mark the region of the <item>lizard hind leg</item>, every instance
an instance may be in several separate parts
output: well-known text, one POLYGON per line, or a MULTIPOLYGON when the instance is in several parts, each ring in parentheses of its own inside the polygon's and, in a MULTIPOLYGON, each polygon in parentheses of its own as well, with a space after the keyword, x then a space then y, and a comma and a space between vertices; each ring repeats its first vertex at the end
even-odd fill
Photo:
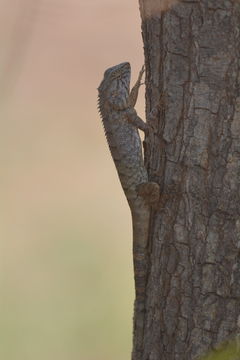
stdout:
POLYGON ((137 190, 138 195, 140 195, 145 200, 146 204, 153 206, 154 206, 158 203, 160 195, 160 189, 158 184, 154 182, 145 182, 147 183, 142 183, 138 185, 136 190, 137 190))

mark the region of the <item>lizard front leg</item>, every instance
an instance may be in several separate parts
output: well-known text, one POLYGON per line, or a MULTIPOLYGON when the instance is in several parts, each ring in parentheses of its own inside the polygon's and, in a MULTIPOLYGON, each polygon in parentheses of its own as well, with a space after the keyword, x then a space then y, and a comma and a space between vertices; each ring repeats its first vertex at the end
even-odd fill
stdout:
POLYGON ((137 114, 136 110, 133 108, 127 108, 129 109, 125 110, 125 114, 127 121, 128 121, 134 125, 137 128, 145 132, 148 130, 148 126, 137 114))
POLYGON ((138 79, 133 87, 130 92, 129 99, 130 105, 133 109, 135 105, 138 97, 138 95, 139 90, 140 86, 144 83, 141 83, 142 77, 145 70, 144 71, 144 66, 143 66, 139 73, 138 79))
MULTIPOLYGON (((154 129, 150 126, 139 117, 135 109, 130 107, 125 110, 124 109, 125 115, 127 120, 131 123, 137 128, 141 130, 146 133, 148 130, 149 132, 154 129)), ((157 117, 159 110, 159 105, 157 105, 157 106, 153 108, 148 117, 151 121, 157 117)))

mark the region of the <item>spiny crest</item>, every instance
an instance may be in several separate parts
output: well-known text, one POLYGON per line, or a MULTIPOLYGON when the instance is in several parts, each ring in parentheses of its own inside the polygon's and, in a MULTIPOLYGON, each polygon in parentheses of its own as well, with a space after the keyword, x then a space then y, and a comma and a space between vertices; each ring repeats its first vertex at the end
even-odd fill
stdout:
POLYGON ((104 108, 103 110, 103 104, 102 104, 103 102, 100 96, 100 94, 98 95, 98 99, 97 108, 100 115, 102 119, 103 117, 104 108))

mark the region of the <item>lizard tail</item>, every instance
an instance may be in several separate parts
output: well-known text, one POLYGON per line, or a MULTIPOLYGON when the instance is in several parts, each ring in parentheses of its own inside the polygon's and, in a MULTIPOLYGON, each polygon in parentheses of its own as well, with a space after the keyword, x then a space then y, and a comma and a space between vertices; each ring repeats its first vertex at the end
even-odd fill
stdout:
POLYGON ((140 359, 139 355, 143 350, 144 328, 146 309, 145 311, 146 297, 147 292, 146 289, 147 285, 148 267, 149 258, 148 257, 148 230, 149 226, 150 212, 149 208, 144 203, 142 199, 141 200, 142 204, 134 211, 132 215, 133 225, 133 258, 134 270, 135 292, 134 315, 133 338, 135 351, 132 355, 132 360, 140 359))

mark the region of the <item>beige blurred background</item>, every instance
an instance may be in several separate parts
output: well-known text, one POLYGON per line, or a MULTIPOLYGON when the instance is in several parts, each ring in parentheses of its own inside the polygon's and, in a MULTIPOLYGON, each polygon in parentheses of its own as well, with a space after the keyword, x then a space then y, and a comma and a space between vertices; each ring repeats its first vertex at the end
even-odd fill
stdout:
MULTIPOLYGON (((97 87, 106 68, 126 60, 131 62, 134 80, 143 63, 143 56, 138 1, 120 0, 0 0, 0 37, 1 45, 0 68, 0 114, 1 118, 0 145, 1 168, 0 209, 0 359, 9 360, 120 360, 129 358, 131 349, 133 289, 131 249, 131 226, 130 215, 106 143, 100 120, 96 110, 97 87)), ((144 109, 142 93, 138 111, 143 117, 144 109)))

